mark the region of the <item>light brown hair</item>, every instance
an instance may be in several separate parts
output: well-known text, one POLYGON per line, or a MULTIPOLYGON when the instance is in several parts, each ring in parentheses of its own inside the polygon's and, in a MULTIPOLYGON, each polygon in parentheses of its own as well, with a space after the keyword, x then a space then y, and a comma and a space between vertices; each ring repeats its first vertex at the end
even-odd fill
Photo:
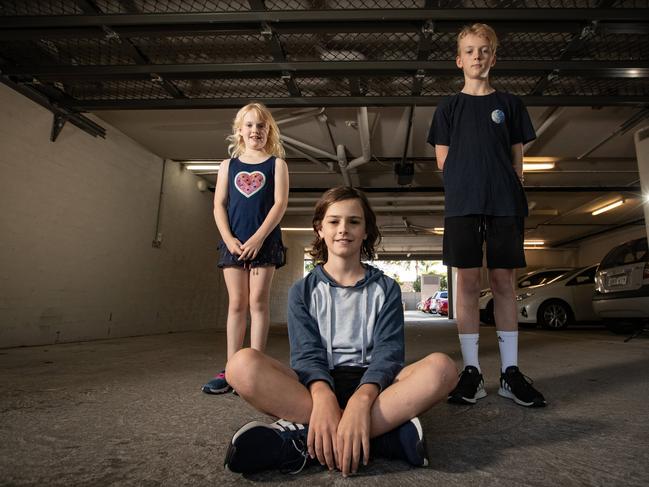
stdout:
POLYGON ((376 222, 376 216, 369 203, 364 193, 354 188, 345 186, 340 186, 328 190, 321 197, 316 204, 312 222, 314 231, 316 236, 312 244, 312 249, 309 254, 313 256, 316 263, 323 263, 327 261, 328 257, 328 252, 325 241, 319 236, 318 232, 321 228, 322 222, 329 207, 336 202, 352 199, 359 199, 364 214, 366 238, 362 243, 361 252, 361 259, 368 260, 373 260, 375 257, 375 247, 380 241, 381 237, 379 229, 376 222))

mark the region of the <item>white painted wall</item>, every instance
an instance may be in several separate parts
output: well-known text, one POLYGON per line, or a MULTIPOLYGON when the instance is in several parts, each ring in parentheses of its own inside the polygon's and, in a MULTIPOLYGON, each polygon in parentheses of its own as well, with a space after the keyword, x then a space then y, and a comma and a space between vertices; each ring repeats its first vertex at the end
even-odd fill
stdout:
POLYGON ((304 274, 304 249, 312 240, 311 236, 301 233, 297 233, 282 231, 282 240, 285 247, 287 247, 287 261, 286 265, 275 271, 272 284, 270 305, 271 309, 271 323, 276 324, 287 324, 287 311, 288 293, 289 289, 294 282, 302 278, 304 274))
POLYGON ((161 222, 164 243, 160 249, 152 248, 163 160, 104 122, 99 123, 107 129, 107 139, 94 138, 70 124, 65 125, 55 144, 49 141, 52 117, 49 112, 0 84, 0 285, 0 347, 30 345, 157 333, 224 326, 227 298, 221 274, 215 267, 218 236, 212 217, 212 193, 200 193, 196 187, 196 177, 172 163, 167 164, 161 222))

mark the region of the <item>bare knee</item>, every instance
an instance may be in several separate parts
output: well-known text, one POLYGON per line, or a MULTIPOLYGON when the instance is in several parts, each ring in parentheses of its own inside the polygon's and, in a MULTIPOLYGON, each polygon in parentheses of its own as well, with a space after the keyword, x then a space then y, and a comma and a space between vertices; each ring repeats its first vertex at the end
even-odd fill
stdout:
POLYGON ((241 295, 229 298, 228 309, 229 313, 235 313, 242 314, 247 312, 248 306, 248 299, 241 295))
POLYGON ((424 358, 428 372, 434 380, 431 383, 440 385, 448 394, 456 385, 458 372, 454 362, 448 355, 441 353, 433 353, 424 358))
POLYGON ((267 313, 269 310, 269 304, 268 299, 264 296, 250 296, 250 309, 251 313, 267 313))
POLYGON ((263 357, 263 353, 251 348, 243 348, 235 353, 228 361, 226 365, 226 380, 232 387, 240 393, 253 387, 255 378, 258 376, 258 371, 263 357))
POLYGON ((475 295, 479 294, 480 288, 480 271, 471 270, 467 269, 468 270, 461 270, 458 274, 458 291, 467 295, 475 295))
POLYGON ((513 294, 513 286, 512 275, 506 271, 502 273, 496 273, 490 274, 489 280, 492 291, 494 295, 505 296, 513 294))

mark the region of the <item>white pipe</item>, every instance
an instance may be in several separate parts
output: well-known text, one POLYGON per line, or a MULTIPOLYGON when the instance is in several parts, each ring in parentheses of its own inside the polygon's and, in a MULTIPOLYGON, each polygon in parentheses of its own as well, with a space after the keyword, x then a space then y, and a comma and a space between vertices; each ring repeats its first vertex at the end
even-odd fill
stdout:
POLYGON ((280 139, 292 145, 312 152, 323 157, 329 158, 334 161, 338 161, 338 159, 335 155, 323 150, 308 144, 284 135, 280 135, 280 139))
POLYGON ((317 109, 306 112, 300 113, 293 116, 278 120, 276 120, 276 124, 279 125, 289 123, 311 117, 315 117, 325 112, 325 108, 323 107, 318 109, 317 109))
POLYGON ((310 155, 289 143, 289 142, 285 141, 284 144, 286 147, 310 161, 319 165, 323 165, 333 172, 333 163, 326 163, 319 160, 310 155))
POLYGON ((345 186, 352 187, 351 180, 347 167, 348 165, 344 145, 338 143, 337 148, 337 160, 340 168, 343 181, 345 186))
POLYGON ((371 156, 370 137, 367 107, 360 107, 357 116, 360 140, 361 144, 361 155, 350 162, 349 163, 347 169, 350 170, 368 162, 371 156))

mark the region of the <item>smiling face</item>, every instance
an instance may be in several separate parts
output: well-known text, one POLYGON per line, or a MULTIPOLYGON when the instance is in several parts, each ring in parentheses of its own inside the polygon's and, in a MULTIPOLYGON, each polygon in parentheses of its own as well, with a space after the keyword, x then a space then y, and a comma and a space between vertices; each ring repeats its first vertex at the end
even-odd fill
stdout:
POLYGON ((367 238, 365 218, 361 202, 357 199, 347 199, 330 204, 327 210, 318 231, 320 238, 324 240, 328 253, 328 257, 352 258, 360 261, 361 248, 365 239, 367 238))
POLYGON ((472 34, 468 34, 459 41, 459 51, 456 60, 457 66, 463 70, 466 79, 487 80, 490 68, 495 64, 496 58, 495 53, 488 39, 485 37, 472 34))
POLYGON ((263 151, 267 144, 269 129, 267 122, 261 118, 257 110, 251 109, 244 116, 238 131, 239 134, 242 138, 247 150, 263 151))

